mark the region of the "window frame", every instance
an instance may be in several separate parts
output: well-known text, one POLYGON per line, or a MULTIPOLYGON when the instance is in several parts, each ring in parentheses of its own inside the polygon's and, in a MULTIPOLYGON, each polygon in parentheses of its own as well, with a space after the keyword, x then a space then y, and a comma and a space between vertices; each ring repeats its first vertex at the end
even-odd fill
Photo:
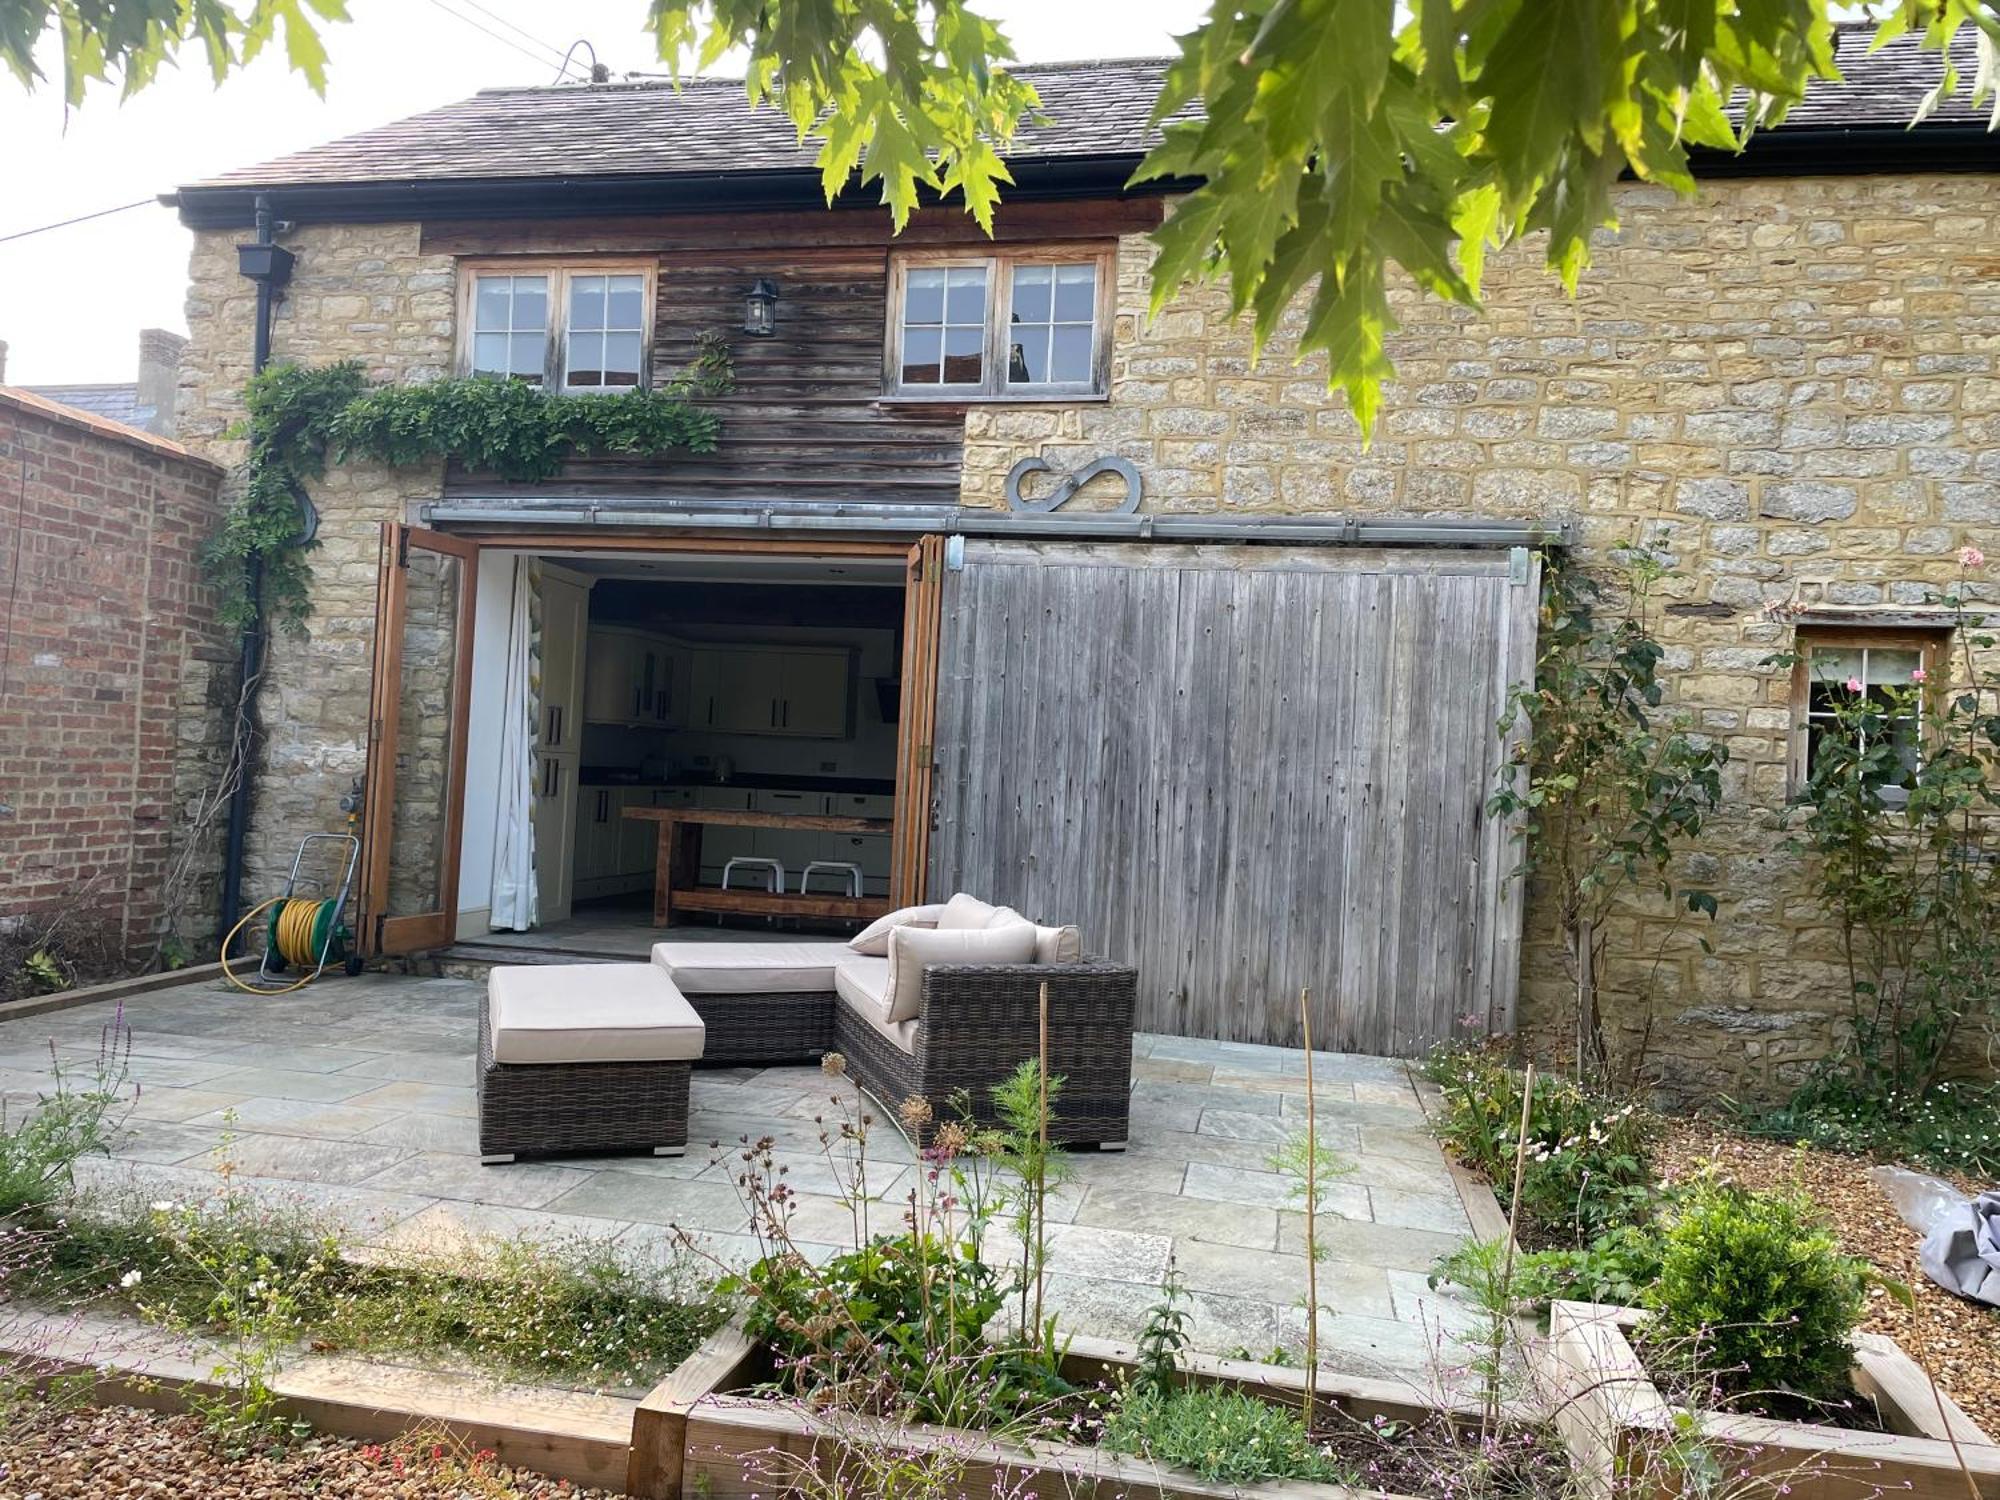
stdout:
POLYGON ((1820 625, 1803 622, 1795 627, 1792 653, 1795 658, 1789 692, 1790 723, 1788 732, 1787 791, 1792 798, 1801 794, 1809 782, 1810 719, 1810 689, 1814 678, 1810 662, 1815 649, 1851 650, 1915 651, 1925 675, 1924 690, 1926 698, 1942 690, 1940 672, 1944 665, 1953 627, 1942 623, 1935 627, 1915 626, 1820 625))
POLYGON ((498 258, 462 259, 457 263, 457 327, 454 356, 454 374, 465 378, 473 375, 477 285, 481 276, 545 275, 549 282, 549 317, 544 332, 543 390, 551 394, 584 396, 613 395, 651 388, 659 265, 657 259, 522 256, 498 258), (565 384, 571 277, 576 276, 631 275, 642 277, 639 377, 636 386, 570 387, 565 384))
POLYGON ((1109 400, 1112 329, 1115 300, 1116 246, 1093 242, 1066 246, 1042 244, 1017 249, 901 251, 890 256, 882 378, 882 403, 940 405, 1099 401, 1109 400), (1086 381, 1008 383, 1006 372, 1014 270, 1019 267, 1078 265, 1088 263, 1095 268, 1091 370, 1086 381), (905 303, 908 273, 913 269, 942 269, 985 266, 988 279, 983 375, 979 384, 905 384, 901 378, 905 303))

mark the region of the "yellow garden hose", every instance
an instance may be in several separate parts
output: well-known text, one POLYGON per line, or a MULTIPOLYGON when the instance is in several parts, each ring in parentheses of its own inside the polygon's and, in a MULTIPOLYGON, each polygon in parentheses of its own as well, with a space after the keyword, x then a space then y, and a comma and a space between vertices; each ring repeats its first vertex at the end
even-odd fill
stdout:
POLYGON ((221 962, 226 978, 239 989, 251 994, 270 995, 283 994, 303 987, 319 976, 322 951, 330 957, 339 957, 337 938, 329 945, 329 935, 338 923, 339 901, 278 896, 261 903, 246 914, 229 933, 222 946, 221 962), (303 971, 301 979, 273 989, 245 981, 230 968, 228 956, 238 935, 261 914, 274 907, 280 908, 269 922, 271 943, 287 964, 303 971))

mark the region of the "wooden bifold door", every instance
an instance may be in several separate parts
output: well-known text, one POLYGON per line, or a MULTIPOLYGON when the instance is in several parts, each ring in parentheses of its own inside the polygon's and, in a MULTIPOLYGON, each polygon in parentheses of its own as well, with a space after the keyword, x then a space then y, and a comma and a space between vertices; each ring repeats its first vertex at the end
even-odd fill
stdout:
POLYGON ((479 546, 460 538, 392 522, 382 530, 362 836, 363 846, 358 943, 364 956, 400 954, 449 944, 455 927, 479 546))

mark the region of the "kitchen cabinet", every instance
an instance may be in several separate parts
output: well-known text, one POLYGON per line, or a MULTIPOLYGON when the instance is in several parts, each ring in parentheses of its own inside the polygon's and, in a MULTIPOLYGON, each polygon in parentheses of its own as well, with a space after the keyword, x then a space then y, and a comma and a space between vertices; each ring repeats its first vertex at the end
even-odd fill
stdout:
POLYGON ((574 894, 574 848, 589 595, 587 585, 548 570, 541 578, 542 639, 539 679, 540 710, 536 730, 535 796, 530 813, 534 830, 538 920, 544 924, 569 918, 574 894))
POLYGON ((695 647, 691 666, 690 727, 735 734, 840 739, 851 736, 855 653, 848 647, 695 647))
POLYGON ((576 764, 574 755, 538 755, 535 796, 531 812, 535 842, 538 921, 544 924, 568 919, 574 895, 574 839, 579 800, 575 783, 576 764))
POLYGON ((584 673, 583 714, 589 722, 670 728, 680 723, 685 687, 678 680, 685 653, 667 638, 622 628, 600 627, 589 631, 584 673))

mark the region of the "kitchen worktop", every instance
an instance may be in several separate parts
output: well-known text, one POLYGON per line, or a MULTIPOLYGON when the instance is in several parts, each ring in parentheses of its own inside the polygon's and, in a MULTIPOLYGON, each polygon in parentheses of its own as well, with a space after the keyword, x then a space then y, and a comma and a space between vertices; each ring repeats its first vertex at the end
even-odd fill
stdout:
POLYGON ((724 787, 732 789, 825 792, 853 795, 894 795, 894 780, 820 775, 793 775, 758 773, 739 773, 725 782, 709 777, 684 773, 678 776, 642 777, 623 770, 587 767, 581 770, 578 780, 580 785, 647 787, 724 787))

